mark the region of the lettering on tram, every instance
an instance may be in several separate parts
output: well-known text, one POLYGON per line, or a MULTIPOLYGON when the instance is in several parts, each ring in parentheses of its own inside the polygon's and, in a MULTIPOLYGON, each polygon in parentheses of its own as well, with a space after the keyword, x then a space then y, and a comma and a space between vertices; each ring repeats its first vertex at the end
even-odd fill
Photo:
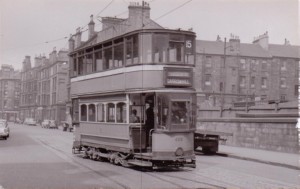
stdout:
POLYGON ((157 25, 153 28, 130 30, 124 33, 126 25, 115 26, 114 36, 105 30, 98 33, 86 43, 72 49, 69 54, 70 58, 72 113, 73 120, 75 124, 73 148, 73 153, 83 153, 86 157, 96 160, 108 159, 111 163, 126 166, 135 166, 155 168, 166 167, 195 167, 194 140, 194 133, 196 125, 196 95, 193 83, 193 75, 195 60, 195 32, 189 31, 164 29, 157 25), (117 28, 123 26, 122 30, 117 28))

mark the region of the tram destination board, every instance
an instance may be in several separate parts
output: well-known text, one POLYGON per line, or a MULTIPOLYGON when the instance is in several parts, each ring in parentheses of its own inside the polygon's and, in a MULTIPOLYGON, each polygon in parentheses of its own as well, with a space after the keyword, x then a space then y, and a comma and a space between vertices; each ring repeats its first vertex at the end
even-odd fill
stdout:
POLYGON ((191 87, 192 85, 192 81, 193 75, 192 69, 186 68, 187 69, 177 68, 166 67, 168 68, 164 68, 164 85, 167 86, 176 86, 187 87, 191 87))

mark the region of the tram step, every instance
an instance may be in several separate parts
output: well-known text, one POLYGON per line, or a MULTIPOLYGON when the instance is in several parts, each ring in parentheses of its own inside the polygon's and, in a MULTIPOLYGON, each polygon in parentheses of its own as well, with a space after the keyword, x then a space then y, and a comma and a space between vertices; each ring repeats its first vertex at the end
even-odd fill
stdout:
POLYGON ((128 160, 128 164, 131 165, 133 165, 143 167, 152 167, 153 166, 151 162, 140 160, 128 160))

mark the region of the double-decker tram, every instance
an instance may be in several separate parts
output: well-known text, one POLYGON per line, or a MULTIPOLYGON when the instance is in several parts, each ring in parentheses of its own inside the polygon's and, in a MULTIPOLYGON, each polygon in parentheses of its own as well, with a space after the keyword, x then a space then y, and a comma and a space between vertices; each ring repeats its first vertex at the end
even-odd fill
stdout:
POLYGON ((126 166, 134 166, 158 168, 163 167, 195 167, 194 142, 194 134, 196 122, 196 94, 193 85, 193 76, 195 60, 195 33, 191 31, 160 29, 140 29, 97 43, 93 43, 74 50, 70 54, 72 65, 71 91, 73 120, 75 122, 73 152, 82 151, 92 159, 106 159, 115 164, 126 166))

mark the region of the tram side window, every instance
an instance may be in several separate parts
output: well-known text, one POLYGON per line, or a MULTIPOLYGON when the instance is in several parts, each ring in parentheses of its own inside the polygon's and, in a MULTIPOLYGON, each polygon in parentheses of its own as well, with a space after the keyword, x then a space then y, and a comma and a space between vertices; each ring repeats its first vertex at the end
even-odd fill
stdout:
POLYGON ((105 109, 104 104, 98 104, 97 107, 97 122, 104 122, 105 120, 105 109))
POLYGON ((74 71, 70 74, 73 76, 77 76, 77 70, 78 72, 77 67, 77 63, 76 58, 74 55, 71 59, 70 65, 73 65, 73 70, 71 71, 74 71))
POLYGON ((186 124, 187 122, 188 117, 187 114, 187 102, 183 101, 172 101, 171 104, 171 116, 172 123, 177 124, 186 124))
POLYGON ((95 122, 95 105, 94 104, 90 104, 88 107, 88 121, 95 122))
POLYGON ((127 113, 126 108, 126 103, 122 102, 120 103, 118 103, 117 106, 116 112, 117 122, 120 123, 126 123, 126 111, 127 113))
POLYGON ((87 106, 83 104, 83 105, 80 106, 80 109, 81 121, 87 121, 87 106))
POLYGON ((158 124, 161 126, 166 126, 168 117, 168 116, 169 107, 168 109, 169 104, 168 106, 169 101, 168 97, 164 95, 160 95, 157 97, 158 109, 158 124))
POLYGON ((176 42, 170 41, 169 46, 170 50, 169 48, 169 61, 172 62, 183 62, 183 43, 181 42, 176 42))
POLYGON ((78 75, 82 75, 85 74, 85 68, 84 61, 83 57, 78 57, 78 75))
POLYGON ((95 55, 95 70, 98 71, 102 71, 103 69, 103 62, 102 55, 102 51, 98 51, 100 52, 96 52, 95 55))
POLYGON ((132 37, 133 41, 133 47, 132 52, 133 50, 132 54, 133 54, 132 58, 133 60, 133 64, 135 64, 139 63, 139 57, 138 59, 139 55, 139 46, 138 35, 135 35, 132 37))
POLYGON ((131 38, 126 38, 126 44, 125 42, 126 46, 125 44, 126 54, 126 65, 131 65, 133 61, 132 59, 133 57, 133 39, 131 38))
POLYGON ((154 48, 153 46, 154 54, 154 62, 157 63, 166 63, 167 61, 167 54, 169 43, 168 35, 161 34, 157 34, 155 35, 154 36, 154 48))
POLYGON ((152 61, 152 34, 141 34, 140 37, 140 51, 141 55, 140 53, 141 58, 140 59, 142 63, 151 63, 152 61))
POLYGON ((114 103, 111 103, 107 104, 107 122, 115 122, 115 105, 114 103))
POLYGON ((112 47, 108 47, 110 48, 104 49, 104 53, 103 62, 104 70, 108 69, 112 69, 113 67, 112 52, 112 47))
POLYGON ((124 50, 123 43, 119 44, 114 47, 114 67, 122 67, 123 65, 124 50))
POLYGON ((93 58, 92 54, 88 54, 86 57, 86 62, 85 60, 87 69, 87 74, 94 72, 93 71, 93 58))

